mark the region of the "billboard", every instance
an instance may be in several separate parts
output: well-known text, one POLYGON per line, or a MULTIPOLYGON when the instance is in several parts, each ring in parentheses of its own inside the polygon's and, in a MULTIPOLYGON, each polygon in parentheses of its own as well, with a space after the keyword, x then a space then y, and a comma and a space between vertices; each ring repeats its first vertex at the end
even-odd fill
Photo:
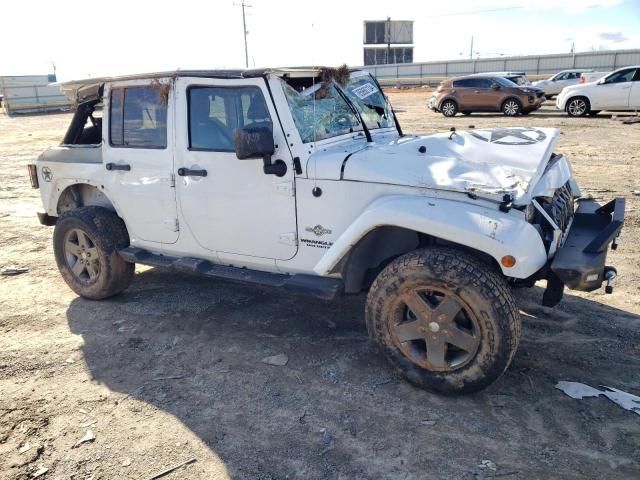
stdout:
POLYGON ((364 44, 368 45, 397 44, 413 44, 413 21, 400 21, 387 19, 383 21, 364 21, 364 44))

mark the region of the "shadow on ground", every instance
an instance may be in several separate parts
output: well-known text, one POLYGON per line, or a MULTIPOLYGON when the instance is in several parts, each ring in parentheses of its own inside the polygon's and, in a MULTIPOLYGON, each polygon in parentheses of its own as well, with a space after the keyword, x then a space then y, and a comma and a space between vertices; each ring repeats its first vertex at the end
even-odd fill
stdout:
POLYGON ((290 295, 282 291, 237 285, 158 270, 140 272, 128 292, 102 303, 75 299, 66 313, 72 331, 84 338, 83 354, 92 377, 110 388, 147 402, 178 418, 224 461, 232 479, 483 478, 502 473, 511 478, 630 478, 640 475, 638 417, 603 399, 573 400, 552 387, 558 380, 576 380, 594 385, 604 384, 632 391, 639 383, 639 316, 576 297, 568 297, 555 311, 539 306, 540 288, 517 293, 524 310, 524 338, 511 370, 488 390, 470 397, 446 398, 418 390, 395 376, 385 361, 368 342, 363 319, 364 296, 347 297, 333 303, 290 295), (288 365, 280 367, 263 364, 261 358, 280 353, 288 354, 288 365), (497 472, 478 467, 484 459, 498 464, 497 472))

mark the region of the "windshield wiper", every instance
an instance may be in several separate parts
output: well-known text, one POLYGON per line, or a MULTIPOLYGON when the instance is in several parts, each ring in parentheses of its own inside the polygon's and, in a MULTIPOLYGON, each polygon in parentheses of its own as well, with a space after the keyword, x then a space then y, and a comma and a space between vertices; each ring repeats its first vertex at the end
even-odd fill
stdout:
POLYGON ((395 111, 390 103, 389 99, 384 93, 380 84, 375 76, 369 75, 375 83, 379 91, 383 96, 390 110, 398 133, 400 137, 403 137, 404 135, 396 115, 395 111))
POLYGON ((340 86, 335 82, 334 83, 336 90, 351 109, 355 114, 362 125, 365 136, 368 143, 372 143, 372 138, 369 129, 366 124, 361 114, 358 110, 353 103, 342 90, 340 86))

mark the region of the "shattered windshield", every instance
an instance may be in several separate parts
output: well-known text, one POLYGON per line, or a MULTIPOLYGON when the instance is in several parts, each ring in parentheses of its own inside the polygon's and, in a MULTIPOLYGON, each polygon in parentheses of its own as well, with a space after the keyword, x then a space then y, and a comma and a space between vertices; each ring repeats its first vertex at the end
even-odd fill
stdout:
POLYGON ((390 107, 386 99, 371 76, 363 72, 356 72, 345 84, 341 85, 334 81, 324 82, 310 78, 306 81, 283 81, 283 88, 296 126, 304 143, 316 141, 348 133, 361 132, 363 127, 359 119, 350 106, 344 99, 341 94, 345 95, 355 106, 369 130, 394 126, 390 107), (310 81, 312 85, 304 85, 310 81))

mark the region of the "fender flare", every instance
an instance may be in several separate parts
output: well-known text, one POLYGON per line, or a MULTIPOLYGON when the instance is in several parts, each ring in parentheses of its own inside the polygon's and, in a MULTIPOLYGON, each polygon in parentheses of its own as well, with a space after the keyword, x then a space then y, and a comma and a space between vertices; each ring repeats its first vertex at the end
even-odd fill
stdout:
POLYGON ((491 208, 458 201, 411 195, 389 195, 374 201, 340 236, 315 266, 314 271, 319 275, 329 275, 338 263, 365 234, 379 227, 392 226, 412 230, 483 252, 494 258, 506 276, 521 279, 528 278, 539 270, 546 264, 548 255, 540 235, 534 227, 523 219, 491 208), (516 264, 509 268, 503 266, 500 261, 504 255, 513 255, 516 259, 516 264))

